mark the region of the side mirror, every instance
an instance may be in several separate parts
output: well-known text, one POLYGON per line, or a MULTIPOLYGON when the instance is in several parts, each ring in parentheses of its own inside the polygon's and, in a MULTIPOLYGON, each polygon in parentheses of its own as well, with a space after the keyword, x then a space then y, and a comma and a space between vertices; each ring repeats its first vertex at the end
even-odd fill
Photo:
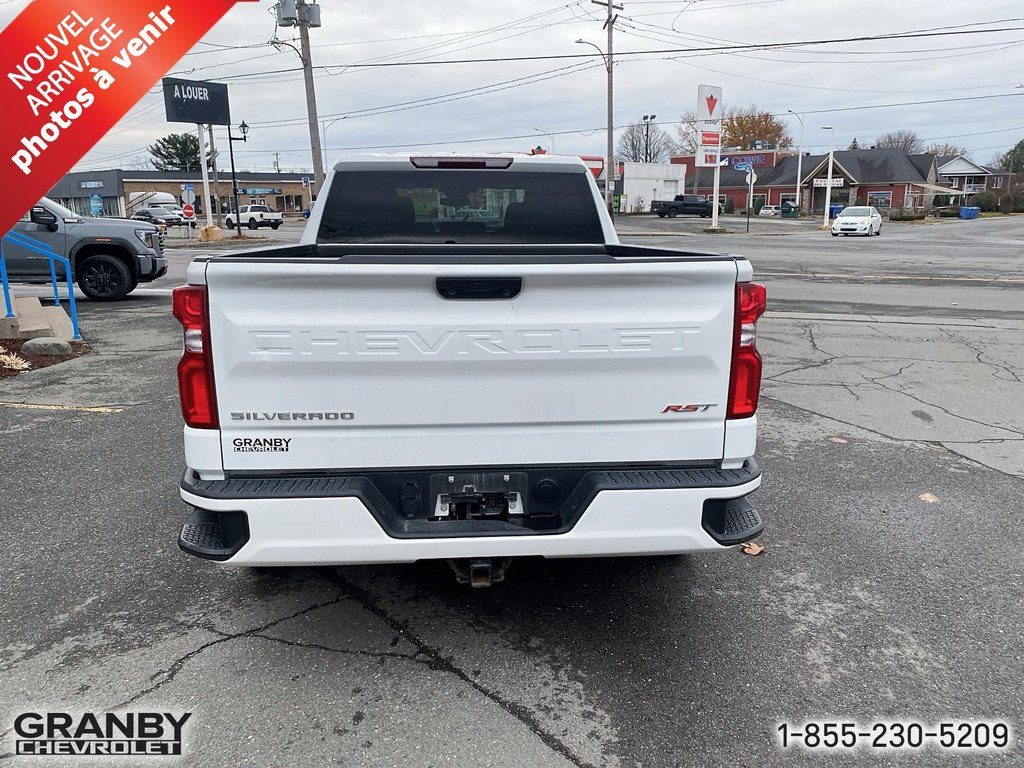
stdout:
POLYGON ((49 231, 57 231, 58 227, 58 221, 56 216, 48 210, 42 206, 34 206, 31 211, 30 216, 30 221, 36 224, 46 226, 49 231))

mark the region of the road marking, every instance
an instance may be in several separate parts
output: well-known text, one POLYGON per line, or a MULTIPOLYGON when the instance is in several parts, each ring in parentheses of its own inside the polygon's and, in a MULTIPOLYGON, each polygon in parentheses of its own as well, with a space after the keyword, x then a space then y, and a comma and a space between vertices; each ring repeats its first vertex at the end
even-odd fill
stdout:
POLYGON ((9 402, 0 402, 0 407, 8 408, 21 409, 56 411, 67 411, 110 414, 119 413, 124 411, 125 407, 83 406, 48 404, 19 403, 9 402))
POLYGON ((755 274, 764 277, 792 277, 806 279, 843 279, 864 280, 869 279, 899 281, 931 281, 968 282, 1024 284, 1024 278, 1002 277, 949 276, 875 274, 841 273, 789 272, 781 272, 762 270, 757 270, 755 274))

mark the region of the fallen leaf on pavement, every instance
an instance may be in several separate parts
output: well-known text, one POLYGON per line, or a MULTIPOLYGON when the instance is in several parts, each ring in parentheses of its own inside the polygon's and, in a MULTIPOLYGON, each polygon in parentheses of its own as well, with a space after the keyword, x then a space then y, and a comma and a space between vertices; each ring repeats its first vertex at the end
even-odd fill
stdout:
POLYGON ((761 554, 765 548, 755 541, 748 541, 741 545, 741 550, 746 554, 754 556, 761 554))
POLYGON ((848 440, 840 437, 832 437, 831 436, 830 441, 835 443, 844 444, 848 443, 848 440))
POLYGON ((918 498, 922 501, 929 503, 935 503, 939 501, 938 497, 933 494, 929 492, 921 493, 918 498))

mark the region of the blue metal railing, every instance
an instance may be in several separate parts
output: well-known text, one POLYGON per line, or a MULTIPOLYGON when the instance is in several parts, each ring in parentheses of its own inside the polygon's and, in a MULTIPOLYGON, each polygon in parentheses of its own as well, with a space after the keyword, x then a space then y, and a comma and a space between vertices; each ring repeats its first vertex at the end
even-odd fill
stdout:
POLYGON ((47 258, 49 262, 51 281, 55 306, 60 306, 55 264, 59 260, 64 266, 70 310, 69 314, 73 331, 72 340, 81 340, 79 329, 73 286, 71 278, 72 271, 70 261, 67 257, 56 254, 52 248, 46 244, 20 233, 10 231, 0 239, 0 281, 2 285, 6 310, 6 317, 10 318, 15 316, 13 311, 5 260, 4 245, 9 242, 47 258))

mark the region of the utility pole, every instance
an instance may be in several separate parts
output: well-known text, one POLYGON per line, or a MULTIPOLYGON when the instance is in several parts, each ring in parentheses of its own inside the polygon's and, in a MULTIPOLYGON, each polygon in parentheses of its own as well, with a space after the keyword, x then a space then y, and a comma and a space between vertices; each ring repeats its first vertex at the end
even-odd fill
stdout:
POLYGON ((607 70, 607 135, 605 179, 605 201, 610 215, 614 215, 613 210, 614 178, 615 174, 614 159, 614 121, 613 98, 613 28, 618 15, 613 12, 622 9, 622 5, 616 5, 613 0, 606 2, 599 0, 592 0, 593 3, 607 8, 607 16, 604 26, 607 32, 607 52, 601 51, 600 47, 593 43, 579 39, 575 43, 590 45, 598 50, 601 54, 607 70))
POLYGON ((317 28, 321 26, 320 5, 310 0, 279 0, 275 7, 278 27, 298 27, 301 51, 290 43, 274 37, 269 42, 277 48, 284 44, 293 49, 299 56, 302 64, 305 86, 307 106, 307 113, 315 182, 318 191, 324 181, 324 169, 318 124, 318 118, 309 37, 309 27, 317 28))
POLYGON ((605 25, 607 32, 607 135, 607 142, 606 153, 607 157, 606 188, 606 203, 610 215, 614 215, 613 197, 615 184, 614 143, 613 74, 613 30, 617 15, 614 10, 621 10, 623 6, 614 4, 614 0, 608 0, 607 4, 599 0, 592 0, 593 3, 606 6, 607 14, 605 25))
POLYGON ((223 223, 219 191, 218 173, 214 140, 213 126, 211 123, 208 127, 208 135, 210 147, 210 159, 212 171, 213 186, 212 201, 217 228, 221 228, 223 223))
MULTIPOLYGON (((309 118, 309 143, 313 158, 313 176, 316 180, 316 190, 319 191, 324 184, 324 155, 319 144, 319 122, 316 116, 316 89, 313 83, 313 65, 312 54, 309 48, 309 41, 310 5, 306 0, 297 0, 296 5, 299 15, 298 23, 299 33, 299 43, 302 48, 302 76, 306 82, 306 113, 309 118)), ((316 16, 314 25, 319 28, 319 6, 315 11, 316 16)))
MULTIPOLYGON (((318 126, 318 120, 315 89, 312 70, 311 51, 309 39, 310 13, 310 7, 305 0, 297 0, 298 19, 297 24, 299 28, 301 52, 307 102, 308 123, 315 180, 317 192, 321 189, 324 181, 324 171, 318 126)), ((319 26, 319 6, 316 12, 316 26, 319 26)))

